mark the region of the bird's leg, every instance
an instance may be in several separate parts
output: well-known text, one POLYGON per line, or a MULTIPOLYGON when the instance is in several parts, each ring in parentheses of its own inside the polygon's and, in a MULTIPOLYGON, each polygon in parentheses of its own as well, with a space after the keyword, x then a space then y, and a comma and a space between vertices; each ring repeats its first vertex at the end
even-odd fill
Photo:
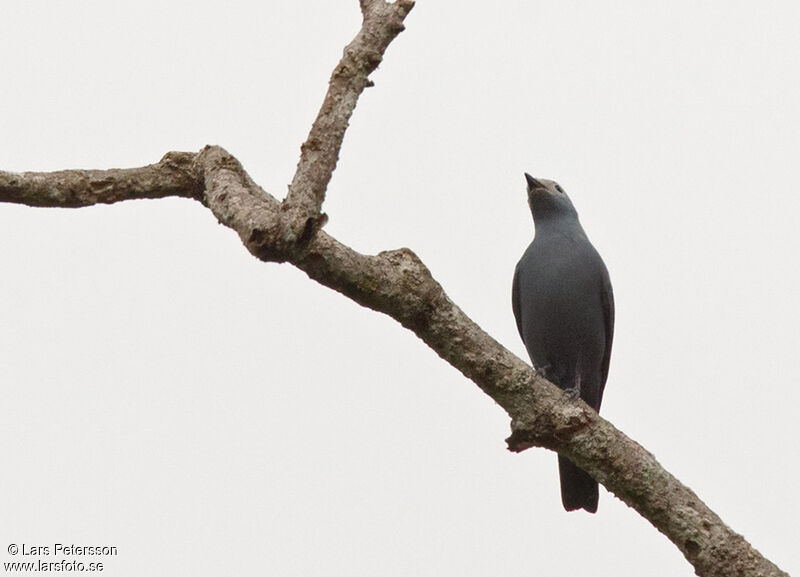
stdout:
POLYGON ((563 389, 567 395, 570 401, 576 401, 580 398, 581 388, 581 377, 580 372, 576 372, 576 376, 573 385, 569 387, 563 389))
POLYGON ((547 376, 548 368, 549 370, 550 366, 548 363, 548 365, 544 365, 540 367, 536 366, 533 367, 536 376, 540 376, 544 378, 549 380, 547 376))

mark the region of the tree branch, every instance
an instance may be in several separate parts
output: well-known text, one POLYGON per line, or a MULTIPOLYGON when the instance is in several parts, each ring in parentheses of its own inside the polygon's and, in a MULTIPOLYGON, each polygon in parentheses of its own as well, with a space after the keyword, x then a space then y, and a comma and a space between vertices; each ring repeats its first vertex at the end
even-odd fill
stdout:
POLYGON ((97 171, 75 170, 46 173, 0 173, 0 201, 34 206, 75 207, 133 199, 175 196, 195 199, 207 205, 220 222, 236 231, 249 252, 265 262, 291 262, 313 279, 370 308, 395 318, 502 406, 512 419, 512 434, 507 441, 510 450, 520 451, 535 445, 564 453, 667 536, 702 576, 779 576, 786 575, 722 522, 697 496, 668 472, 649 453, 582 402, 573 402, 480 328, 452 302, 424 264, 411 250, 403 248, 372 255, 359 254, 319 229, 324 220, 319 215, 326 188, 337 161, 343 135, 358 98, 389 43, 402 28, 402 21, 414 4, 409 1, 360 0, 365 23, 333 73, 327 97, 306 141, 288 197, 282 204, 254 183, 237 160, 220 147, 207 147, 198 153, 170 152, 156 164, 134 169, 97 171))
POLYGON ((102 170, 69 170, 45 173, 27 172, 22 173, 0 172, 0 201, 39 207, 56 207, 75 208, 134 199, 150 199, 174 196, 199 199, 203 197, 203 183, 194 174, 192 167, 196 155, 191 153, 169 152, 158 163, 139 168, 102 170))
POLYGON ((311 229, 318 229, 325 224, 325 218, 319 218, 327 187, 337 163, 344 135, 359 97, 366 87, 373 85, 368 77, 379 65, 389 44, 404 28, 403 21, 415 4, 412 0, 399 0, 389 4, 382 0, 360 0, 363 17, 362 27, 356 36, 345 48, 342 58, 334 70, 329 81, 329 87, 321 108, 306 140, 301 147, 301 155, 283 207, 291 215, 286 223, 290 226, 283 234, 286 243, 294 243, 300 238, 308 239, 311 229))

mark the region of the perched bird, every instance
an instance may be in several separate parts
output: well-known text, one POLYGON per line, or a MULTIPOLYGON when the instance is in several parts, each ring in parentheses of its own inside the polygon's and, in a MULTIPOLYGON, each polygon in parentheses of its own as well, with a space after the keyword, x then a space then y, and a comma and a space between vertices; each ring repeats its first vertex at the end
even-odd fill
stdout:
MULTIPOLYGON (((614 301, 609 275, 603 261, 589 240, 579 221, 577 212, 568 196, 556 182, 534 178, 525 172, 529 204, 535 225, 535 236, 515 268, 512 291, 512 306, 518 329, 534 367, 550 381, 582 399, 590 406, 599 411, 608 374, 614 324, 614 301)), ((582 508, 591 513, 596 512, 598 503, 598 484, 591 476, 564 457, 558 455, 563 507, 568 511, 582 508)))

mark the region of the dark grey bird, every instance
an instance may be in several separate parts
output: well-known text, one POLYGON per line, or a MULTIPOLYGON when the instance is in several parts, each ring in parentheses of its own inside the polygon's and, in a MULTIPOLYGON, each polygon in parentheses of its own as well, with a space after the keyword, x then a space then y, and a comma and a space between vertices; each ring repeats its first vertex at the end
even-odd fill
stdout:
MULTIPOLYGON (((589 406, 599 411, 608 374, 614 327, 614 302, 611 284, 605 264, 589 240, 579 221, 577 212, 568 196, 556 182, 534 178, 525 172, 529 204, 535 225, 535 236, 515 268, 512 291, 512 306, 518 329, 534 367, 550 381, 585 401, 589 406)), ((567 511, 582 509, 592 513, 596 512, 598 503, 598 484, 591 476, 564 457, 558 455, 562 502, 567 511)))

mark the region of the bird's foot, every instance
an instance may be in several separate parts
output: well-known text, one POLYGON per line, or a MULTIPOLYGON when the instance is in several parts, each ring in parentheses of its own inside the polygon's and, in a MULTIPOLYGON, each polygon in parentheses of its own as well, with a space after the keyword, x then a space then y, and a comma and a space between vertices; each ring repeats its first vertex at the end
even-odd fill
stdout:
POLYGON ((579 372, 573 385, 564 389, 564 390, 568 397, 571 402, 575 402, 580 398, 581 388, 581 377, 579 372))
POLYGON ((538 367, 534 367, 534 373, 537 375, 549 380, 547 376, 548 369, 550 368, 550 365, 543 365, 545 366, 538 367))
POLYGON ((564 392, 567 396, 570 401, 573 402, 577 401, 580 397, 580 388, 579 384, 574 386, 563 389, 564 392))

